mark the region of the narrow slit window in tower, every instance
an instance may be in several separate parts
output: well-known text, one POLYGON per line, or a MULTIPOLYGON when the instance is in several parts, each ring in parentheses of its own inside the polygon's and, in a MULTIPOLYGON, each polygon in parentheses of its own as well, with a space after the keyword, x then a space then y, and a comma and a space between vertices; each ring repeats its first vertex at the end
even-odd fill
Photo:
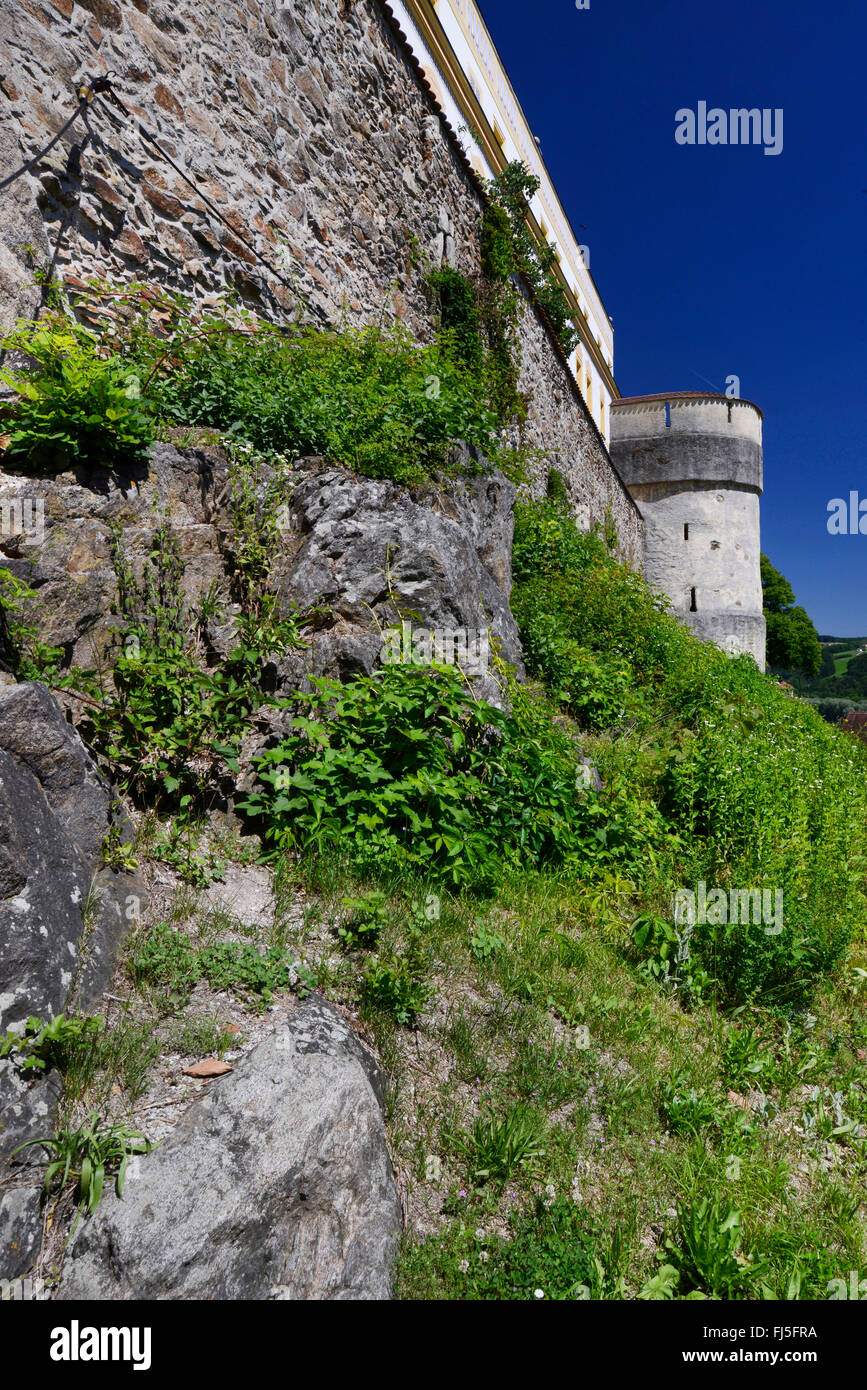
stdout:
POLYGON ((693 586, 690 591, 691 595, 690 607, 689 612, 697 612, 696 595, 696 590, 693 586))
POLYGON ((684 535, 684 539, 687 540, 689 539, 689 523, 684 523, 683 533, 684 535))

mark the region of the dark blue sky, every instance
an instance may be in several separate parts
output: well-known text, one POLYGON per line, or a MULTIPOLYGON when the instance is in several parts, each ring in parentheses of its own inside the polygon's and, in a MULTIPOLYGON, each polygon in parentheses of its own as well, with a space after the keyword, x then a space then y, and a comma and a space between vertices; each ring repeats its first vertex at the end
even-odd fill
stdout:
POLYGON ((615 373, 622 395, 713 387, 724 392, 727 375, 739 375, 742 395, 764 410, 765 491, 762 501, 762 549, 785 575, 821 633, 867 636, 867 535, 829 536, 827 502, 856 490, 867 500, 864 436, 867 207, 866 81, 867 13, 862 5, 778 0, 653 0, 591 0, 589 11, 577 11, 573 0, 482 0, 482 8, 568 214, 590 251, 590 266, 615 328, 615 373), (675 110, 710 106, 784 108, 784 150, 772 157, 759 146, 680 146, 675 141, 675 110))

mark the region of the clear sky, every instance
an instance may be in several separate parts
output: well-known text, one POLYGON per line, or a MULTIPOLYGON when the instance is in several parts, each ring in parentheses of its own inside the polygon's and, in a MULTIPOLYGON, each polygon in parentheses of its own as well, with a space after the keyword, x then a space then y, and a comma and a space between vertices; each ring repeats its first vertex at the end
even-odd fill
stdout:
POLYGON ((578 11, 573 0, 481 0, 485 17, 579 239, 588 245, 591 270, 615 327, 615 376, 622 394, 725 387, 728 375, 740 377, 740 394, 764 410, 765 490, 762 501, 762 549, 789 580, 821 633, 867 636, 867 534, 830 536, 827 503, 855 491, 867 502, 864 419, 867 304, 867 151, 865 145, 867 6, 839 0, 731 0, 716 4, 703 0, 590 0, 590 9, 578 11), (711 107, 783 109, 783 149, 767 156, 762 146, 677 144, 675 112, 702 102, 711 107))

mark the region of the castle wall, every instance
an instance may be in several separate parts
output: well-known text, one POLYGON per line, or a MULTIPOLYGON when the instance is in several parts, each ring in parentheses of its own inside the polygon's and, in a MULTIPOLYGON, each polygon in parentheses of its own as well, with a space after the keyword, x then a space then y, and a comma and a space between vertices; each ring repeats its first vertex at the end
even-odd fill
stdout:
POLYGON ((678 618, 699 636, 732 651, 749 651, 764 670, 765 652, 765 622, 762 611, 759 498, 762 485, 761 414, 751 403, 723 398, 671 398, 629 400, 612 407, 612 456, 644 515, 646 529, 644 566, 647 579, 666 593, 678 618))
MULTIPOLYGON (((203 299, 231 284, 256 312, 283 319, 299 312, 299 299, 260 265, 237 237, 242 235, 273 263, 278 257, 320 322, 370 323, 394 313, 422 340, 430 339, 435 325, 423 287, 424 261, 444 257, 466 272, 477 271, 482 190, 390 16, 376 0, 244 0, 21 0, 0 14, 4 120, 0 134, 0 171, 5 174, 45 145, 74 109, 75 84, 113 69, 118 93, 133 114, 126 120, 99 98, 35 170, 14 182, 0 206, 0 311, 4 324, 39 305, 33 267, 56 272, 72 292, 90 276, 162 283, 203 299), (138 118, 234 227, 229 232, 137 131, 138 118)), ((563 473, 571 496, 589 522, 601 522, 610 507, 624 557, 638 566, 642 550, 641 516, 617 475, 543 316, 529 304, 521 327, 522 387, 532 399, 523 442, 538 452, 530 459, 534 493, 540 495, 552 463, 563 473)))

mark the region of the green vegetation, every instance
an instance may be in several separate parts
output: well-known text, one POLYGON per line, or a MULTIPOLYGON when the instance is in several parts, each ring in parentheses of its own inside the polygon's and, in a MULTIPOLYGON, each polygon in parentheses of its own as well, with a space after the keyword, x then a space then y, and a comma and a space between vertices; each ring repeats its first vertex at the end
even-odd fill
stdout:
POLYGON ((255 1011, 262 1011, 272 1000, 276 991, 289 989, 293 976, 293 960, 281 949, 273 947, 262 953, 251 943, 220 942, 195 951, 186 937, 166 922, 155 925, 132 959, 131 970, 132 978, 137 987, 156 986, 163 990, 171 1004, 186 1003, 193 989, 200 979, 205 979, 215 992, 232 991, 255 1011))
MULTIPOLYGON (((638 575, 610 558, 598 537, 582 535, 559 504, 549 502, 518 508, 513 564, 516 584, 513 600, 530 669, 545 680, 554 697, 589 734, 605 730, 598 747, 599 766, 612 791, 623 784, 627 768, 631 800, 661 816, 677 839, 680 883, 780 890, 786 906, 784 930, 742 929, 724 921, 694 933, 691 955, 728 1000, 804 1005, 814 981, 839 963, 864 920, 864 857, 851 825, 865 810, 864 757, 831 732, 812 710, 780 693, 746 657, 733 661, 709 645, 698 643, 666 613, 638 575)), ((646 903, 658 918, 670 920, 670 906, 660 892, 646 903)), ((647 930, 635 942, 659 953, 659 939, 647 930)))
POLYGON ((564 352, 568 355, 578 343, 579 338, 565 292, 554 272, 557 261, 556 249, 550 244, 540 245, 528 226, 529 203, 540 186, 539 181, 521 161, 513 161, 487 185, 492 203, 505 215, 489 223, 489 234, 483 242, 482 252, 486 268, 502 277, 508 270, 509 257, 505 236, 506 225, 510 233, 514 268, 520 270, 529 284, 536 300, 547 316, 564 352))
POLYGON ((485 398, 484 384, 467 357, 470 347, 467 336, 453 332, 445 342, 421 349, 401 325, 327 332, 305 328, 286 331, 237 312, 213 313, 200 322, 183 300, 172 301, 165 343, 134 326, 123 349, 145 382, 147 395, 159 417, 180 425, 216 427, 226 436, 267 454, 321 455, 364 474, 408 484, 424 481, 432 471, 449 469, 452 443, 459 439, 488 453, 497 445, 497 421, 485 398))
POLYGON ((76 678, 70 672, 61 670, 63 648, 53 647, 41 640, 36 615, 38 611, 39 601, 36 591, 5 568, 0 568, 0 663, 4 663, 19 681, 36 680, 45 682, 55 689, 67 687, 75 683, 76 678))
MULTIPOLYGON (((273 693, 274 660, 303 644, 305 623, 280 605, 273 569, 291 456, 312 451, 368 474, 415 485, 451 468, 458 439, 496 457, 504 428, 519 420, 511 274, 520 267, 568 347, 568 311, 525 225, 533 181, 514 165, 491 192, 478 278, 440 269, 427 277, 441 320, 437 344, 421 350, 399 327, 320 333, 259 325, 233 309, 201 318, 166 296, 162 336, 151 334, 138 291, 117 291, 118 331, 111 351, 74 336, 85 382, 139 380, 128 417, 108 416, 120 460, 134 419, 219 430, 229 451, 224 587, 184 598, 179 545, 164 517, 155 516, 149 557, 135 575, 115 538, 119 650, 105 670, 73 673, 87 734, 139 821, 133 844, 109 834, 104 853, 114 867, 168 865, 175 893, 137 923, 107 1016, 34 1019, 0 1046, 26 1073, 56 1068, 65 1084, 58 1134, 46 1138, 46 1190, 93 1211, 106 1179, 147 1148, 134 1112, 166 1056, 225 1056, 237 1038, 239 1004, 257 1030, 267 1009, 317 988, 360 1018, 383 1063, 390 1144, 423 1239, 408 1234, 397 1277, 401 1298, 813 1299, 866 1258, 861 1202, 867 1153, 865 958, 867 753, 742 658, 732 660, 679 626, 640 577, 616 560, 613 518, 588 536, 570 518, 565 480, 551 468, 544 500, 517 505, 512 598, 531 682, 520 685, 496 656, 505 708, 485 703, 453 666, 392 666, 342 684, 319 678, 278 700, 273 693), (240 921, 199 894, 228 863, 269 867, 276 906, 263 920, 240 921), (731 891, 782 896, 782 918, 733 920, 731 891), (693 923, 674 910, 677 893, 720 893, 727 911, 693 923), (254 758, 245 749, 263 705, 281 716, 254 758), (232 619, 233 638, 219 659, 208 634, 232 619), (219 819, 228 807, 242 817, 243 835, 219 819)), ((58 653, 40 644, 31 592, 0 569, 0 655, 21 673, 63 683, 58 653)), ((809 671, 816 657, 786 581, 764 569, 774 633, 809 671)), ((46 422, 24 399, 15 418, 21 467, 55 468, 46 422)), ((90 458, 87 415, 54 403, 64 457, 90 458)))
POLYGON ((795 605, 795 595, 790 584, 774 567, 764 554, 760 561, 763 593, 763 606, 767 628, 767 661, 769 666, 789 670, 797 669, 809 676, 818 674, 822 665, 822 653, 817 632, 804 609, 795 605))
POLYGON ((139 377, 132 366, 114 357, 92 334, 54 310, 35 324, 24 321, 0 343, 4 351, 16 350, 26 353, 33 367, 25 373, 0 372, 0 379, 19 394, 5 458, 28 474, 52 474, 77 464, 106 467, 144 459, 154 438, 154 420, 148 404, 143 400, 139 377))
MULTIPOLYGON (((273 597, 255 586, 264 579, 258 564, 251 564, 246 580, 243 554, 237 571, 242 610, 236 621, 236 644, 223 662, 209 668, 202 658, 205 623, 221 605, 219 597, 209 596, 189 621, 181 586, 183 564, 175 538, 165 523, 155 530, 143 583, 138 585, 114 535, 113 558, 118 579, 120 616, 125 619, 121 653, 114 663, 111 685, 90 712, 93 743, 111 759, 118 785, 142 804, 157 805, 164 797, 184 811, 205 805, 223 776, 237 771, 238 750, 252 712, 269 699, 263 687, 263 668, 268 658, 301 644, 297 621, 277 618, 273 597)), ((236 466, 235 480, 246 478, 242 467, 236 466)), ((260 543, 268 544, 267 525, 260 543)))
POLYGON ((148 1153, 154 1148, 144 1135, 121 1124, 105 1124, 96 1113, 91 1113, 86 1122, 74 1129, 62 1129, 54 1136, 29 1141, 15 1150, 15 1155, 28 1147, 41 1146, 49 1153, 44 1180, 45 1193, 50 1193, 56 1182, 61 1191, 71 1179, 76 1189, 79 1215, 92 1215, 100 1201, 107 1176, 115 1176, 117 1196, 122 1197, 127 1166, 130 1157, 148 1153))
POLYGON ((33 1017, 29 1018, 22 1032, 7 1032, 5 1038, 0 1038, 0 1058, 11 1054, 20 1069, 48 1070, 55 1068, 65 1069, 70 1063, 70 1054, 83 1047, 101 1034, 105 1021, 98 1018, 83 1018, 59 1014, 49 1022, 33 1017))
POLYGON ((617 865, 631 870, 652 860, 666 841, 663 823, 652 807, 636 808, 624 783, 603 801, 577 783, 576 749, 568 736, 552 724, 543 703, 515 687, 511 716, 474 698, 455 669, 387 666, 374 675, 343 683, 316 679, 314 694, 297 696, 291 736, 257 757, 258 786, 239 805, 274 848, 272 853, 338 847, 359 870, 374 876, 410 870, 456 885, 483 891, 511 865, 617 865))

